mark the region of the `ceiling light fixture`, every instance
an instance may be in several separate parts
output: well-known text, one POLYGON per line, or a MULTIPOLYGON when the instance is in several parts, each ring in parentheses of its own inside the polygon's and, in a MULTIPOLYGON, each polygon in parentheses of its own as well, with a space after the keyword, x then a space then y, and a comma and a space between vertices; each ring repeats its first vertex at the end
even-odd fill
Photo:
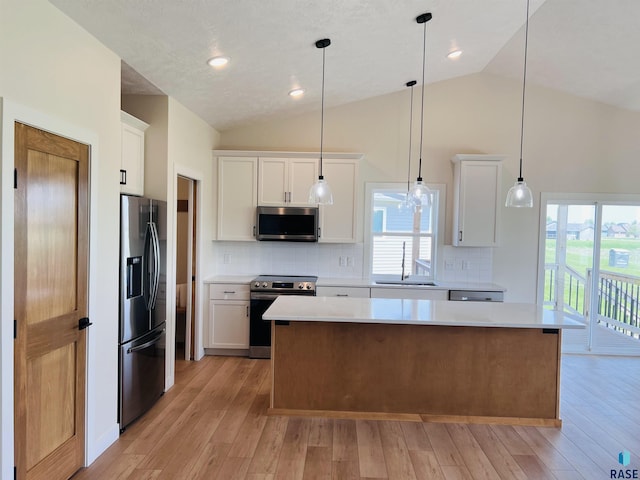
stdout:
POLYGON ((296 98, 301 96, 304 94, 305 90, 301 88, 297 88, 290 91, 289 91, 288 95, 294 98, 296 98))
POLYGON ((415 21, 419 24, 424 24, 423 43, 422 81, 421 117, 420 128, 420 151, 418 176, 410 191, 410 195, 417 208, 424 206, 429 206, 431 203, 431 191, 423 182, 421 174, 423 147, 424 113, 424 100, 425 78, 426 52, 426 23, 432 19, 432 14, 428 12, 418 16, 415 21))
POLYGON ((506 207, 524 207, 529 208, 533 207, 533 196, 531 191, 524 180, 522 175, 523 153, 524 124, 525 106, 526 77, 527 61, 528 38, 529 16, 529 0, 527 0, 526 13, 525 33, 524 54, 523 82, 522 87, 521 123, 520 142, 519 176, 514 184, 508 191, 505 203, 506 207))
POLYGON ((413 109, 413 88, 417 83, 417 81, 413 80, 406 83, 406 87, 411 87, 410 103, 409 134, 408 161, 407 184, 407 192, 403 201, 399 205, 400 210, 413 210, 416 206, 413 200, 410 189, 411 154, 412 152, 412 137, 413 109))
POLYGON ((333 204, 333 197, 331 189, 328 183, 324 180, 322 168, 323 162, 323 141, 324 119, 324 104, 325 82, 325 50, 331 43, 329 38, 318 40, 315 44, 316 47, 322 49, 322 80, 321 115, 320 142, 320 151, 319 174, 317 182, 310 188, 308 201, 310 204, 329 205, 333 204))
POLYGON ((215 68, 219 68, 224 66, 227 65, 230 60, 229 57, 223 56, 217 56, 210 58, 207 62, 209 65, 215 68))
POLYGON ((457 49, 459 50, 454 50, 450 52, 447 54, 447 58, 451 59, 455 59, 459 58, 462 54, 462 50, 457 49))

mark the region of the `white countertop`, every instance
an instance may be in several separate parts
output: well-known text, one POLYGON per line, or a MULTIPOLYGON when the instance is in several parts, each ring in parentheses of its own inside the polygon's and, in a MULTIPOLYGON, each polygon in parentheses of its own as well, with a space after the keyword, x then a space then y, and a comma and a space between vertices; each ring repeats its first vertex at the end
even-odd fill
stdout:
MULTIPOLYGON (((359 287, 370 288, 374 287, 387 288, 400 288, 405 289, 409 288, 439 290, 463 290, 486 291, 505 291, 505 287, 492 283, 476 283, 454 282, 446 282, 436 281, 436 286, 416 285, 377 284, 374 279, 366 278, 340 278, 318 277, 316 287, 359 287)), ((225 283, 228 284, 249 284, 257 275, 217 275, 205 279, 202 283, 209 284, 225 283)))
POLYGON ((337 322, 354 323, 369 323, 482 327, 531 328, 558 328, 581 329, 584 325, 557 312, 544 309, 540 306, 532 304, 486 302, 453 302, 449 301, 337 297, 279 296, 262 316, 264 320, 337 322))
POLYGON ((202 282, 208 284, 219 284, 217 283, 226 284, 248 284, 258 275, 217 275, 212 277, 207 278, 202 282))

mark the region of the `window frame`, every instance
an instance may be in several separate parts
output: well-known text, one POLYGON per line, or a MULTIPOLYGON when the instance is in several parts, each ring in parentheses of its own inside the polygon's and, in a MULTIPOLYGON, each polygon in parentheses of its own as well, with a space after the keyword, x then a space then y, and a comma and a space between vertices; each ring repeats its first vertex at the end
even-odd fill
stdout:
MULTIPOLYGON (((369 278, 375 277, 372 272, 373 238, 372 225, 373 209, 373 194, 380 192, 406 192, 408 185, 404 182, 366 182, 365 187, 364 243, 364 263, 363 267, 365 276, 369 278)), ((433 267, 432 274, 428 279, 432 281, 436 280, 438 273, 442 269, 440 253, 444 244, 445 215, 446 211, 446 184, 434 183, 428 183, 426 187, 438 193, 438 204, 435 212, 436 218, 432 223, 432 227, 434 231, 433 238, 433 254, 432 263, 433 267)))

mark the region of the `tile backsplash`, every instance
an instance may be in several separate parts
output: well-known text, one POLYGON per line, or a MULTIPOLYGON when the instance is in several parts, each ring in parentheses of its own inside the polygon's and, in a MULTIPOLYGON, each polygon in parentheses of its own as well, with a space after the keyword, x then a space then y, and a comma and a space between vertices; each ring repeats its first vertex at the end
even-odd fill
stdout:
POLYGON ((363 244, 333 244, 311 243, 281 242, 215 242, 214 246, 216 254, 216 273, 220 275, 257 275, 262 274, 285 275, 314 275, 326 277, 333 277, 356 278, 362 277, 363 265, 363 244))
MULTIPOLYGON (((364 244, 333 244, 282 242, 214 242, 217 275, 258 275, 263 274, 286 275, 316 275, 320 277, 345 278, 359 278, 363 277, 364 253, 364 244)), ((441 261, 436 280, 451 282, 492 282, 492 248, 472 248, 444 246, 440 250, 441 261)))
POLYGON ((437 276, 437 280, 449 282, 470 282, 475 283, 479 282, 484 283, 493 281, 492 269, 493 255, 493 248, 471 247, 463 247, 443 246, 440 251, 441 259, 440 266, 437 276))

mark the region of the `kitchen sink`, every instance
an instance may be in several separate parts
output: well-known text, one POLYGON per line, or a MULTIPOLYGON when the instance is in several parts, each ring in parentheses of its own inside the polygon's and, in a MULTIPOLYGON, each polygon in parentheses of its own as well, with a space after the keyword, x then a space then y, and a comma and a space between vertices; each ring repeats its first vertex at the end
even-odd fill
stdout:
POLYGON ((406 280, 384 280, 374 281, 378 285, 399 285, 420 286, 436 286, 437 284, 433 282, 424 281, 418 280, 404 279, 406 280))

